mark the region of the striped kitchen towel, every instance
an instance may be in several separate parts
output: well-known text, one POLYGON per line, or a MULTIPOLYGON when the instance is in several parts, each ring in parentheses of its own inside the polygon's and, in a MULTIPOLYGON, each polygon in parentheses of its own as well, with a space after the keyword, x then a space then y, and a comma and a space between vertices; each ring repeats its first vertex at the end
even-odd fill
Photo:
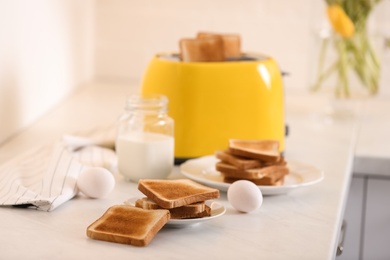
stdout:
POLYGON ((113 147, 113 140, 112 135, 107 135, 107 128, 102 131, 95 132, 93 136, 87 138, 83 137, 67 135, 53 145, 47 145, 34 148, 16 157, 0 166, 0 206, 8 206, 27 207, 45 211, 52 211, 60 205, 71 199, 78 193, 77 184, 77 180, 80 173, 85 167, 93 166, 104 167, 110 170, 114 170, 116 163, 116 153, 111 149, 107 148, 108 144, 113 147))

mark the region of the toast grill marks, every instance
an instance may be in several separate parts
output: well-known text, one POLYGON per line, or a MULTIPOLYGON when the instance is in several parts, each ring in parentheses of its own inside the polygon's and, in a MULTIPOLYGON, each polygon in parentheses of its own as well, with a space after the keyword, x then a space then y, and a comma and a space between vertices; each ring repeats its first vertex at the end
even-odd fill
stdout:
POLYGON ((110 208, 98 219, 87 228, 87 236, 93 239, 125 244, 128 244, 136 246, 145 246, 149 244, 159 230, 166 224, 170 217, 168 210, 147 210, 125 205, 118 205, 110 208))
POLYGON ((210 188, 187 179, 175 180, 161 180, 141 179, 138 184, 138 189, 150 199, 163 208, 168 209, 174 208, 206 200, 219 198, 219 189, 210 188))

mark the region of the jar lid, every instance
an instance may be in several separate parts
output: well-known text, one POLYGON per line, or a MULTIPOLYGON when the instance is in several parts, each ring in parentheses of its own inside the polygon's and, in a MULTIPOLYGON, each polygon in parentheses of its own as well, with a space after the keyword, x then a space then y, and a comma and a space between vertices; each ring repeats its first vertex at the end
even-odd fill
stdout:
POLYGON ((166 111, 168 102, 168 98, 166 96, 158 94, 154 94, 142 95, 136 94, 138 95, 132 95, 128 97, 126 104, 126 109, 132 110, 149 111, 162 111, 160 110, 166 111))

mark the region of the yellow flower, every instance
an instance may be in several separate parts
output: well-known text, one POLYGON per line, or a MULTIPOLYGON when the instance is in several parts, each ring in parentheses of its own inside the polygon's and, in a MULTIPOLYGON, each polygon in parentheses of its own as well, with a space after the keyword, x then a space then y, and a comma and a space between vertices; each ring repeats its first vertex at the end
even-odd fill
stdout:
POLYGON ((350 38, 354 35, 355 29, 354 25, 350 18, 345 12, 341 6, 337 4, 333 4, 328 6, 327 11, 328 18, 334 30, 342 36, 346 38, 350 38))

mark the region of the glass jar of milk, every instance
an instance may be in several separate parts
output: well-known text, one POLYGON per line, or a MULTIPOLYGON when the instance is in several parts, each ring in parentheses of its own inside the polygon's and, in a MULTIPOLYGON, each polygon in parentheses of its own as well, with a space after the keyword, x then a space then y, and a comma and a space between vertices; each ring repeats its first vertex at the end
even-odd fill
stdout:
POLYGON ((136 182, 140 179, 164 179, 170 174, 173 168, 174 160, 174 120, 167 115, 167 108, 168 100, 165 96, 159 95, 153 95, 145 96, 135 95, 129 97, 126 103, 125 112, 120 118, 117 132, 116 145, 116 151, 118 159, 118 167, 119 173, 123 175, 126 180, 136 182))

